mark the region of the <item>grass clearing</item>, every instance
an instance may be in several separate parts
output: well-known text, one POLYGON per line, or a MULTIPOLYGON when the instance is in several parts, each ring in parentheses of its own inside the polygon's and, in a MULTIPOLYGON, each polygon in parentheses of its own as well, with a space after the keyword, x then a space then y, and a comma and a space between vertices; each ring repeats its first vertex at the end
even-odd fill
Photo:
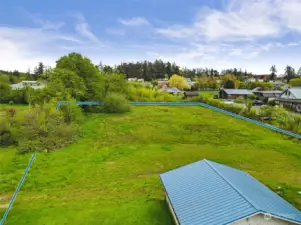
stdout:
MULTIPOLYGON (((118 224, 166 225, 173 224, 164 199, 164 192, 158 174, 187 164, 205 158, 247 171, 256 178, 273 189, 278 186, 284 187, 283 197, 301 210, 301 196, 296 193, 301 190, 301 159, 300 142, 253 124, 233 118, 211 110, 199 107, 135 106, 132 112, 123 115, 91 114, 87 115, 86 121, 83 125, 83 137, 79 142, 50 153, 38 153, 5 224, 42 224, 47 225, 70 224, 103 224, 107 225, 118 224)), ((0 152, 0 197, 12 195, 32 155, 16 155, 14 149, 2 148, 0 152)), ((0 208, 0 215, 4 214, 4 209, 0 208)))

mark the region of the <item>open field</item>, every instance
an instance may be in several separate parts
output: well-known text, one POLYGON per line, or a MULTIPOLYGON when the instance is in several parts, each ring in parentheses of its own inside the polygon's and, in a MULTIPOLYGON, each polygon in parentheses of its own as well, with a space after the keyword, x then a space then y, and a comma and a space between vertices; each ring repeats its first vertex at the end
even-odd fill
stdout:
MULTIPOLYGON (((49 153, 38 153, 5 224, 9 225, 28 224, 58 225, 65 224, 94 224, 111 225, 119 224, 164 225, 173 224, 164 200, 163 188, 159 178, 160 173, 173 169, 204 158, 238 168, 246 171, 271 188, 282 187, 284 197, 301 210, 301 196, 296 193, 301 190, 301 151, 300 142, 250 123, 233 118, 210 110, 199 107, 135 106, 132 112, 123 115, 89 114, 83 126, 83 137, 79 142, 68 147, 49 153)), ((22 175, 31 155, 16 155, 14 148, 1 148, 0 153, 0 198, 12 195, 22 175)), ((4 213, 4 209, 0 207, 0 217, 4 213)), ((8 203, 3 201, 0 205, 8 203)))

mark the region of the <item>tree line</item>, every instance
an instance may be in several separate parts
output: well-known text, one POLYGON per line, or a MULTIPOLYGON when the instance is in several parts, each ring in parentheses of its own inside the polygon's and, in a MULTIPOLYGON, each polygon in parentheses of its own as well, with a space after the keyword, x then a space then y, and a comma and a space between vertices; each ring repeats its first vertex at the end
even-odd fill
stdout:
MULTIPOLYGON (((246 70, 243 70, 239 68, 230 68, 219 71, 215 69, 211 68, 191 68, 181 67, 174 62, 164 61, 160 59, 156 59, 155 61, 144 61, 121 63, 115 66, 105 65, 101 62, 97 65, 93 66, 99 71, 110 74, 115 73, 119 73, 124 74, 125 78, 142 78, 146 81, 149 81, 166 78, 170 78, 174 74, 194 79, 194 78, 203 76, 212 77, 217 77, 222 76, 228 74, 234 75, 238 80, 242 81, 247 78, 252 76, 252 73, 246 70)), ((24 79, 29 80, 48 79, 51 75, 52 68, 45 66, 42 61, 38 63, 38 64, 31 72, 30 68, 26 73, 22 73, 17 70, 11 71, 6 71, 0 70, 0 82, 6 79, 5 81, 9 80, 10 83, 16 83, 21 76, 24 79), (7 74, 8 78, 5 78, 2 76, 7 74)), ((288 83, 291 79, 301 76, 301 66, 298 70, 288 65, 284 69, 283 74, 288 83)), ((276 80, 278 71, 275 65, 272 65, 270 69, 270 75, 269 79, 276 80)))

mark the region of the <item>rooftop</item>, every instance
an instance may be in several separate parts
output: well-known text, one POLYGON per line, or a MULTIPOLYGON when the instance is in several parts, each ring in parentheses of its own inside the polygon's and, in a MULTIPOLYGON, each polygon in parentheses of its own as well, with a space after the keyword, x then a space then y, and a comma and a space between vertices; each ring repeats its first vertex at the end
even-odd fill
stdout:
POLYGON ((243 89, 221 89, 224 90, 227 94, 232 95, 249 95, 253 94, 251 90, 243 89))
POLYGON ((292 87, 290 88, 289 89, 289 90, 293 95, 296 99, 301 99, 301 87, 292 87))
POLYGON ((165 91, 169 93, 181 93, 182 91, 175 87, 164 87, 159 90, 164 91, 165 91))
POLYGON ((260 213, 267 213, 279 217, 297 224, 301 224, 301 212, 295 208, 268 188, 247 173, 227 166, 204 159, 200 161, 178 168, 160 175, 162 182, 175 213, 181 225, 204 224, 216 225, 225 224, 229 224, 249 216, 260 213))

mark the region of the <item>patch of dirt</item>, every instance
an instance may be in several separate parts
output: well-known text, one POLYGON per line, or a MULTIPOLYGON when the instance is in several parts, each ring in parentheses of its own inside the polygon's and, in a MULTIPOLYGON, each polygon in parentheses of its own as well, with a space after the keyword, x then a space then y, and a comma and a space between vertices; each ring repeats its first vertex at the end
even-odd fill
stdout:
POLYGON ((3 204, 1 205, 0 203, 0 208, 8 208, 9 204, 3 204))
POLYGON ((0 198, 0 202, 7 201, 11 199, 13 197, 11 196, 3 196, 1 197, 0 198))

